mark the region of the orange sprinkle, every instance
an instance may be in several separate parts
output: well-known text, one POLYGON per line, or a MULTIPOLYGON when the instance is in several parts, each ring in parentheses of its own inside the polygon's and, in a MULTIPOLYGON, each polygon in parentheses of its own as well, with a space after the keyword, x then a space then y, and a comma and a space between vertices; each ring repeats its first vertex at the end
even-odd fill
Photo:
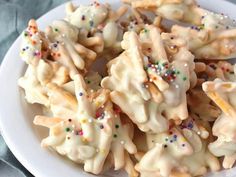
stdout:
POLYGON ((36 41, 32 41, 32 44, 35 45, 36 43, 36 41))
POLYGON ((58 53, 57 56, 60 57, 61 55, 62 54, 58 53))
POLYGON ((54 58, 56 55, 55 53, 51 53, 51 54, 54 58))

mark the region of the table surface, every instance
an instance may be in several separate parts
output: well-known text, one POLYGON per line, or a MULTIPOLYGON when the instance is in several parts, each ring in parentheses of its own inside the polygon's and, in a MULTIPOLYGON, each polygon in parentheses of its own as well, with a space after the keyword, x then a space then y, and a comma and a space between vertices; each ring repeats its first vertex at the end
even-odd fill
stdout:
MULTIPOLYGON (((37 18, 51 9, 62 3, 68 0, 46 0, 42 1, 38 0, 14 0, 10 1, 6 0, 0 0, 0 27, 1 25, 0 32, 0 62, 1 62, 6 52, 10 46, 19 35, 22 30, 26 27, 27 23, 30 18, 37 18)), ((0 177, 33 177, 15 158, 14 156, 7 147, 3 139, 0 134, 0 177)), ((236 3, 236 0, 227 0, 231 2, 236 3)))

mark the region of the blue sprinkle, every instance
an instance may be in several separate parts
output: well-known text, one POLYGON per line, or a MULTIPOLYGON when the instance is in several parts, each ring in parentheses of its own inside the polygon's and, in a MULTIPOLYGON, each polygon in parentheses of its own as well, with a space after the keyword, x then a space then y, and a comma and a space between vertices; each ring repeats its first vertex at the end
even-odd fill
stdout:
POLYGON ((80 91, 79 96, 83 96, 83 93, 81 92, 80 91))
POLYGON ((188 126, 188 128, 193 128, 193 124, 191 123, 189 123, 188 126))
POLYGON ((89 23, 92 28, 94 24, 94 22, 90 20, 89 23))

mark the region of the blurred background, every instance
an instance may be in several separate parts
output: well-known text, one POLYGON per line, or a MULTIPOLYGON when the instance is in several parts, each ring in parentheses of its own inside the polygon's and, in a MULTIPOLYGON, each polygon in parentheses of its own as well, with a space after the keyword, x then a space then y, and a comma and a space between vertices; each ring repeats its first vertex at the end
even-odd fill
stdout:
MULTIPOLYGON (((69 0, 0 0, 0 64, 4 56, 8 49, 14 41, 26 27, 28 22, 32 18, 36 19, 51 9, 69 0)), ((0 133, 0 177, 33 177, 15 158, 6 145, 0 133)), ((227 0, 235 3, 236 3, 236 0, 227 0)), ((93 1, 89 0, 87 1, 93 1)))

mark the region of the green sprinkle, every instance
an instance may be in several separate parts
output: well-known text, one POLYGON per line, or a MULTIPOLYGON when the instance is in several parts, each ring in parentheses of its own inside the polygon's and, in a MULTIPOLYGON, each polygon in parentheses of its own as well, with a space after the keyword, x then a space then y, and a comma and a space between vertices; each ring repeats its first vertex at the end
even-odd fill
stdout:
POLYGON ((204 29, 204 25, 202 25, 198 28, 203 29, 204 29))
POLYGON ((216 29, 218 29, 218 26, 215 26, 216 29))
POLYGON ((115 134, 112 136, 115 138, 117 138, 117 135, 115 134))
POLYGON ((146 72, 148 69, 148 67, 145 66, 144 69, 146 72))
POLYGON ((116 123, 115 128, 117 128, 118 130, 119 126, 118 123, 117 125, 116 123))
POLYGON ((27 36, 29 35, 26 33, 24 33, 25 38, 27 36))
POLYGON ((186 81, 187 79, 187 77, 183 77, 183 80, 186 81))
POLYGON ((154 64, 158 65, 160 63, 158 61, 154 64))
POLYGON ((176 74, 180 74, 180 71, 176 71, 176 74))
POLYGON ((90 84, 92 82, 88 80, 87 83, 90 84))
POLYGON ((67 131, 65 132, 69 132, 70 130, 70 128, 68 126, 65 130, 67 131))
POLYGON ((57 28, 53 29, 57 32, 59 31, 57 28))
POLYGON ((144 29, 144 32, 147 33, 149 31, 146 29, 144 29))

